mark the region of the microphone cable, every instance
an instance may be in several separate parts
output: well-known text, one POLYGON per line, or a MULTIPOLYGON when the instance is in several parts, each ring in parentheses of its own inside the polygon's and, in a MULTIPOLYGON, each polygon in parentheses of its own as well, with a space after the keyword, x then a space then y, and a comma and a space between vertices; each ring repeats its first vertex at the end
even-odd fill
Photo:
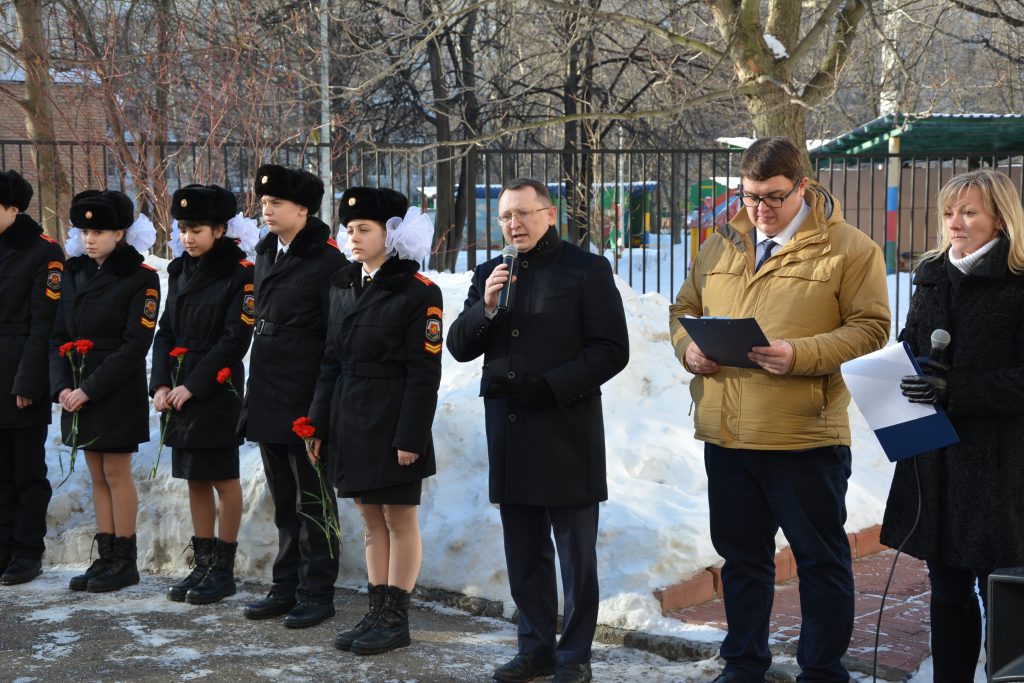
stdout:
POLYGON ((920 521, 922 506, 922 492, 917 460, 914 456, 914 470, 917 492, 917 506, 915 518, 912 527, 896 550, 896 554, 892 562, 884 589, 879 610, 876 626, 873 657, 872 676, 873 683, 877 683, 877 676, 878 656, 880 637, 880 629, 885 603, 898 560, 904 546, 916 529, 920 521))

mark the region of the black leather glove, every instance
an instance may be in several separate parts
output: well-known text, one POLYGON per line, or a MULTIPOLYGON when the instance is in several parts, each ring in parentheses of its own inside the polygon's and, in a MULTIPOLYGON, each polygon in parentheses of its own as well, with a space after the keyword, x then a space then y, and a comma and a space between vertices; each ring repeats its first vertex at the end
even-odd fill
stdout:
POLYGON ((550 408, 556 406, 556 400, 550 386, 546 380, 541 377, 526 378, 509 397, 515 400, 520 401, 528 405, 533 408, 550 408))
POLYGON ((948 391, 947 380, 942 376, 925 374, 927 375, 909 375, 902 378, 900 386, 903 395, 907 397, 911 403, 918 403, 940 405, 945 405, 948 391))
POLYGON ((496 377, 488 380, 488 385, 484 392, 484 397, 490 399, 510 397, 519 390, 519 385, 512 380, 502 377, 496 377))

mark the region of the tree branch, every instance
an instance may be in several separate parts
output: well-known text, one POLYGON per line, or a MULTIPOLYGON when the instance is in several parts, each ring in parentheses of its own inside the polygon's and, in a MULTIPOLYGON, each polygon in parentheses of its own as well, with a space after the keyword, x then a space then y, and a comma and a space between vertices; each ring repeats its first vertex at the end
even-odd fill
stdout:
POLYGON ((808 52, 812 50, 819 41, 823 32, 827 28, 843 0, 831 0, 815 23, 794 48, 785 62, 787 69, 792 70, 808 52))

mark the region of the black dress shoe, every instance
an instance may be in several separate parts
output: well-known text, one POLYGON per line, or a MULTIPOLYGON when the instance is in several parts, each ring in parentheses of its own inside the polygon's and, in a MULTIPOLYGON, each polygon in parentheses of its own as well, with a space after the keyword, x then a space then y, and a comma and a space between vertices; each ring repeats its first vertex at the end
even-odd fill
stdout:
POLYGON ((592 679, 591 667, 589 662, 584 662, 580 663, 560 663, 556 667, 552 683, 589 683, 592 679))
POLYGON ((711 683, 756 683, 763 682, 764 678, 758 679, 754 678, 735 672, 731 672, 725 671, 715 679, 711 683))
POLYGON ((335 608, 333 602, 327 603, 308 601, 301 601, 292 608, 285 617, 284 624, 287 628, 298 629, 312 627, 335 615, 335 608))
POLYGON ((537 678, 551 675, 555 670, 555 661, 553 656, 547 656, 524 653, 519 653, 510 661, 495 671, 492 679, 501 683, 526 683, 537 678))
POLYGON ((296 600, 293 589, 284 589, 274 586, 265 598, 245 606, 243 614, 249 620, 262 620, 287 614, 290 610, 296 606, 296 600))
POLYGON ((2 554, 0 557, 0 576, 4 572, 10 563, 11 559, 10 555, 6 554, 2 554))
POLYGON ((4 585, 15 585, 28 582, 41 575, 41 561, 18 557, 13 557, 0 578, 0 582, 4 585))

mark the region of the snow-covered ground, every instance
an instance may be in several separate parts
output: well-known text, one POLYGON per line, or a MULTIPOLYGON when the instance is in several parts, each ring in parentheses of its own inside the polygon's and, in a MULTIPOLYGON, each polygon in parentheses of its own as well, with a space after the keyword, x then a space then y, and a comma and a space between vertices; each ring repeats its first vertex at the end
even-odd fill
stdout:
MULTIPOLYGON (((723 637, 719 631, 693 628, 662 617, 652 591, 676 582, 720 561, 710 542, 702 443, 694 440, 688 388, 690 377, 676 361, 669 341, 667 299, 658 293, 639 294, 619 279, 629 326, 632 358, 627 368, 603 388, 610 497, 601 510, 599 557, 602 585, 601 624, 714 641, 723 637)), ((439 473, 425 483, 421 517, 424 551, 420 585, 504 602, 507 616, 514 609, 507 584, 498 511, 487 499, 487 465, 482 401, 477 397, 480 362, 459 364, 445 352, 434 437, 439 473)), ((159 426, 156 412, 151 419, 151 442, 143 445, 133 461, 140 501, 138 532, 141 564, 148 571, 171 574, 184 570, 183 551, 192 532, 185 482, 170 478, 170 448, 165 451, 157 478, 147 479, 155 460, 159 426)), ((272 507, 256 445, 246 443, 241 452, 241 474, 245 500, 237 569, 240 576, 268 579, 277 544, 272 507)), ((89 475, 82 460, 70 480, 55 491, 49 512, 48 563, 86 565, 94 528, 89 475)), ((893 470, 858 411, 852 411, 854 467, 847 500, 850 532, 879 523, 893 470)), ((365 583, 359 518, 350 500, 340 502, 343 551, 339 584, 354 587, 365 583)), ((446 328, 458 316, 470 281, 470 274, 430 274, 444 291, 446 328)), ((59 420, 54 419, 50 432, 47 460, 54 485, 60 481, 59 420)), ((149 256, 148 261, 164 275, 165 260, 149 256)))

